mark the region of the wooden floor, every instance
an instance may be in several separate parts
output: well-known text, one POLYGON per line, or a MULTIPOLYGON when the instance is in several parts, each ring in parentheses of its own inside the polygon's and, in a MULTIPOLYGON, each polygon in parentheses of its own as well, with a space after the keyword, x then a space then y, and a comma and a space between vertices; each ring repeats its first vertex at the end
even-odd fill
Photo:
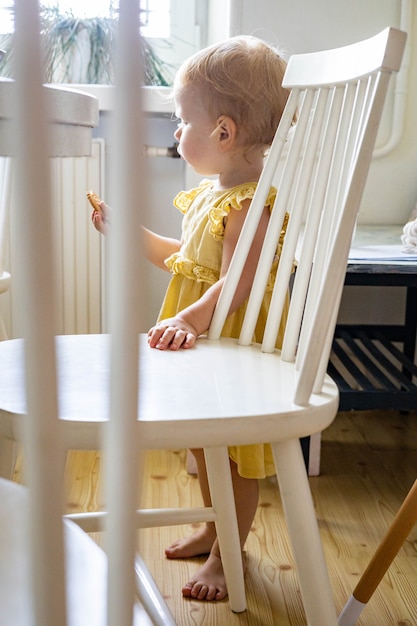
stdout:
MULTIPOLYGON (((323 434, 321 475, 310 479, 338 612, 343 606, 417 476, 417 412, 406 416, 393 412, 340 413, 331 427, 323 434)), ((296 574, 287 538, 279 496, 274 478, 261 481, 260 505, 246 547, 248 570, 246 577, 248 610, 240 615, 230 613, 227 601, 216 603, 205 603, 181 599, 180 586, 199 565, 199 560, 171 561, 164 558, 163 548, 183 533, 192 533, 193 527, 150 529, 143 531, 140 540, 142 554, 153 574, 179 626, 273 626, 298 626, 306 623, 301 603, 296 574)), ((417 528, 414 529, 362 614, 358 624, 365 626, 417 626, 417 528)), ((185 471, 185 451, 148 453, 145 493, 146 506, 180 506, 200 502, 197 480, 185 471)), ((86 452, 71 452, 68 461, 68 511, 96 510, 102 506, 100 495, 100 454, 86 452)))

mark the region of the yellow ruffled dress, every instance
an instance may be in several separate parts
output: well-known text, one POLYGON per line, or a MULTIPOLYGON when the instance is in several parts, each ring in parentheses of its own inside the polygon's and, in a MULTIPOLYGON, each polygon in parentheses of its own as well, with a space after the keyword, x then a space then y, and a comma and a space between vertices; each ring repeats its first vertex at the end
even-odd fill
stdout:
MULTIPOLYGON (((183 213, 182 232, 182 243, 180 251, 170 256, 165 262, 173 275, 170 282, 160 311, 159 320, 171 317, 196 301, 219 279, 221 264, 224 235, 224 220, 232 209, 240 210, 244 200, 253 198, 257 182, 251 182, 236 186, 227 190, 218 191, 214 189, 214 180, 204 180, 197 188, 179 193, 174 200, 174 205, 183 213)), ((240 475, 249 478, 261 478, 275 474, 275 470, 270 445, 233 446, 229 448, 229 454, 237 464, 240 475)), ((278 262, 276 259, 271 269, 270 278, 256 327, 254 340, 261 342, 278 262)), ((238 337, 243 320, 246 302, 226 319, 222 335, 229 337, 238 337)), ((276 190, 271 188, 266 204, 272 210, 276 195, 276 190)), ((281 336, 286 320, 286 311, 281 324, 277 347, 281 345, 281 336)), ((281 246, 285 232, 283 228, 280 241, 281 246)))

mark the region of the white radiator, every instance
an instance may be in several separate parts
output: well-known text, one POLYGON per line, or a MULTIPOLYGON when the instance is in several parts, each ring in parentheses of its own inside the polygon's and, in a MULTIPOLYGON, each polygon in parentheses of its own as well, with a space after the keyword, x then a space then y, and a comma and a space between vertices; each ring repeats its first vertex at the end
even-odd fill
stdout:
MULTIPOLYGON (((86 191, 93 189, 100 195, 104 195, 105 144, 103 139, 93 139, 91 157, 65 158, 51 159, 53 205, 56 209, 54 229, 56 234, 54 240, 56 259, 55 263, 58 295, 57 327, 56 334, 100 333, 102 328, 102 251, 101 235, 93 228, 90 219, 91 212, 86 196, 86 191)), ((14 227, 13 212, 14 201, 12 197, 10 221, 10 246, 5 268, 11 273, 12 278, 11 289, 0 297, 0 306, 8 338, 18 337, 22 335, 19 312, 15 303, 16 296, 13 292, 13 261, 19 253, 19 234, 14 227)))

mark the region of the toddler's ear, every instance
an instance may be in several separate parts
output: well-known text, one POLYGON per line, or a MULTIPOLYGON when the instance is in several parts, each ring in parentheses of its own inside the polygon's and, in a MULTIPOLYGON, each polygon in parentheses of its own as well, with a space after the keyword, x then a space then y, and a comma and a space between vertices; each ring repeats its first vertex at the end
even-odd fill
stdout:
POLYGON ((236 137, 236 125, 233 119, 228 116, 220 116, 217 121, 216 133, 219 142, 219 146, 222 150, 226 151, 231 148, 234 144, 236 137))

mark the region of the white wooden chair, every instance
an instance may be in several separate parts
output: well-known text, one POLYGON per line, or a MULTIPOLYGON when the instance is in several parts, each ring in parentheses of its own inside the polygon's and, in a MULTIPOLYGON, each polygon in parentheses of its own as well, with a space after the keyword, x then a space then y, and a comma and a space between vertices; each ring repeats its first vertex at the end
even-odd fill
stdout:
MULTIPOLYGON (((227 446, 271 442, 305 609, 309 626, 336 626, 337 618, 299 439, 318 432, 330 425, 338 408, 338 390, 325 371, 343 283, 349 246, 371 157, 390 74, 399 68, 406 35, 390 28, 374 38, 342 49, 291 57, 284 80, 291 94, 262 176, 207 338, 200 338, 194 350, 174 352, 149 349, 144 335, 139 342, 139 410, 138 405, 138 367, 137 322, 141 294, 137 279, 140 262, 136 234, 140 219, 129 210, 145 193, 138 176, 142 163, 137 93, 128 72, 122 75, 115 150, 117 159, 115 206, 120 207, 110 237, 111 335, 57 338, 59 411, 56 391, 54 338, 44 319, 51 325, 52 296, 45 283, 42 302, 31 301, 30 290, 25 290, 26 304, 31 306, 25 345, 27 400, 22 390, 23 353, 21 340, 0 343, 0 426, 6 422, 9 436, 21 436, 19 425, 24 424, 31 486, 37 562, 43 561, 35 596, 42 608, 53 594, 57 613, 65 600, 62 593, 51 593, 60 577, 49 572, 63 572, 61 484, 63 449, 105 447, 108 513, 71 516, 86 530, 97 529, 105 519, 108 539, 109 623, 124 626, 132 623, 136 525, 160 525, 202 520, 215 520, 232 610, 245 611, 244 582, 230 476, 227 446), (135 511, 136 477, 142 449, 200 447, 205 449, 213 507, 194 511, 135 511), (273 176, 279 189, 251 295, 240 340, 219 338, 235 286, 273 176), (286 211, 290 216, 263 345, 252 345, 253 328, 286 211), (292 292, 290 312, 282 351, 275 350, 275 339, 291 275, 297 245, 299 260, 292 292)), ((151 577, 138 561, 138 590, 143 604, 156 624, 176 623, 159 596, 151 577)), ((135 37, 126 2, 121 1, 122 66, 131 67, 135 37)), ((25 241, 34 244, 34 256, 46 253, 34 234, 27 231, 25 241)), ((52 620, 40 610, 43 626, 57 626, 65 621, 52 620)), ((37 197, 46 204, 41 187, 37 197)))

